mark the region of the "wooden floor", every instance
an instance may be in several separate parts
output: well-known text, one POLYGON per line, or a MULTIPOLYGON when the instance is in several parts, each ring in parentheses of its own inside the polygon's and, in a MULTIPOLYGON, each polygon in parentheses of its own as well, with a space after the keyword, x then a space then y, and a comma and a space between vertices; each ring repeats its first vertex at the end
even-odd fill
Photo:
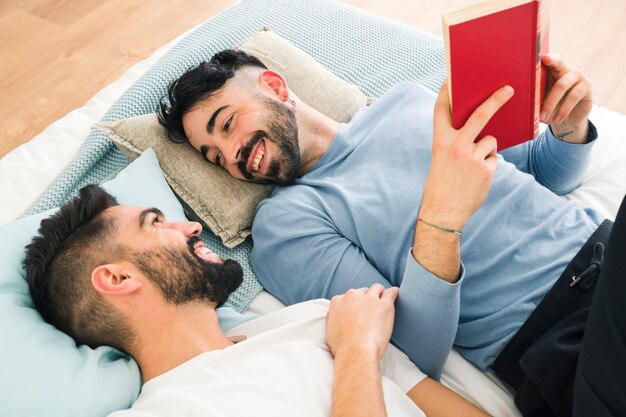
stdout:
MULTIPOLYGON (((0 157, 39 133, 49 124, 82 105, 101 89, 121 76, 124 71, 184 31, 229 7, 236 0, 0 0, 0 157)), ((626 114, 626 0, 550 0, 551 19, 550 38, 551 50, 564 56, 570 64, 583 70, 593 82, 595 103, 626 114)), ((469 0, 339 0, 343 3, 441 35, 441 15, 476 1, 469 0)))

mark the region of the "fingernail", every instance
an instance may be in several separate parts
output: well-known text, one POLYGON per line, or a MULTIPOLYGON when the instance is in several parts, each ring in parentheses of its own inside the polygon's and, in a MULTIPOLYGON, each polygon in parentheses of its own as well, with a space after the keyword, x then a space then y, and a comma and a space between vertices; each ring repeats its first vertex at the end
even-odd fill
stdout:
POLYGON ((503 90, 503 93, 507 96, 509 96, 513 94, 513 88, 510 86, 505 86, 503 90))
POLYGON ((556 116, 555 118, 554 116, 553 123, 558 125, 559 124, 561 123, 561 118, 560 116, 556 116))
POLYGON ((547 112, 545 111, 541 111, 540 114, 540 121, 545 122, 545 121, 547 117, 547 112))

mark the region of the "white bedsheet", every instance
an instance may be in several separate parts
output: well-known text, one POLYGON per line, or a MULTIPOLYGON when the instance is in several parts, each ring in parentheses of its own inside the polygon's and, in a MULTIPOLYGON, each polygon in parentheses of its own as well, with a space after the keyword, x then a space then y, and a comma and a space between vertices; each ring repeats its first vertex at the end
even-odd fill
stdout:
MULTIPOLYGON (((179 37, 128 70, 120 79, 106 87, 82 107, 73 111, 47 128, 32 140, 0 159, 0 198, 3 203, 0 207, 0 225, 10 222, 22 213, 41 193, 50 182, 72 158, 89 132, 90 126, 99 120, 113 103, 177 41, 179 37)), ((599 210, 607 217, 613 219, 626 190, 626 116, 595 105, 590 119, 599 127, 600 139, 593 151, 591 165, 586 173, 583 185, 565 198, 574 199, 599 210)), ((461 357, 456 351, 452 351, 447 360, 442 381, 480 406, 493 415, 502 416, 519 416, 510 394, 493 378, 483 373, 461 357)), ((281 302, 266 292, 262 292, 252 303, 250 310, 261 315, 285 306, 281 302)))

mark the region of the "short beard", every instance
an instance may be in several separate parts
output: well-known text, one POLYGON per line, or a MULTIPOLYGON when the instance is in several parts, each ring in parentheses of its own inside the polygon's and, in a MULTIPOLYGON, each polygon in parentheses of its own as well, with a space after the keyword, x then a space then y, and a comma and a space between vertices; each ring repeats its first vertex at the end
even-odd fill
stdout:
POLYGON ((133 261, 160 290, 166 301, 175 305, 180 305, 195 301, 201 301, 213 303, 217 307, 221 306, 243 281, 243 272, 239 263, 233 260, 225 260, 223 264, 215 264, 209 263, 195 255, 193 246, 199 239, 193 236, 188 242, 188 248, 184 249, 172 248, 164 248, 157 252, 147 251, 133 254, 133 261))
POLYGON ((237 166, 245 179, 259 183, 274 183, 280 185, 288 185, 294 182, 300 169, 301 159, 296 118, 292 110, 277 101, 262 96, 258 98, 266 107, 266 114, 263 115, 265 123, 267 123, 267 132, 262 130, 256 131, 250 141, 241 151, 241 159, 237 166), (262 138, 279 146, 280 154, 276 155, 268 168, 267 179, 259 179, 247 171, 248 160, 253 149, 262 138))

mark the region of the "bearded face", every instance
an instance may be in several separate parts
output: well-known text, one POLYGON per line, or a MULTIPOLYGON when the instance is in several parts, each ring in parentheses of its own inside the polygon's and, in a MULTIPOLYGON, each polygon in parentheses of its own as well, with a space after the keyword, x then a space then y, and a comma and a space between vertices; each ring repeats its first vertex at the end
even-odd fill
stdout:
POLYGON ((257 99, 265 105, 265 111, 262 117, 267 130, 258 130, 241 150, 242 157, 237 165, 243 176, 248 180, 261 183, 275 183, 279 185, 288 185, 296 179, 301 162, 297 123, 295 115, 292 110, 280 103, 260 95, 257 99), (279 152, 271 162, 266 174, 266 179, 259 179, 247 170, 248 163, 251 153, 258 143, 263 139, 277 145, 279 152))
POLYGON ((226 260, 221 264, 210 263, 201 258, 194 253, 194 246, 199 240, 195 235, 187 241, 187 247, 167 247, 154 251, 146 251, 133 254, 133 262, 152 280, 162 293, 166 301, 175 305, 180 305, 195 301, 209 302, 219 306, 225 302, 231 293, 237 289, 243 280, 243 272, 241 266, 235 260, 226 260))

